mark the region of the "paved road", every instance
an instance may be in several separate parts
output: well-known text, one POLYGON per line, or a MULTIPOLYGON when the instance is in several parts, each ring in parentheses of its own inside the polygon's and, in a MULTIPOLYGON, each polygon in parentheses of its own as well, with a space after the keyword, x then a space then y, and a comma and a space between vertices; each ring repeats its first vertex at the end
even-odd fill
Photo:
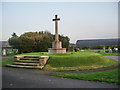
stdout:
POLYGON ((42 71, 33 69, 27 69, 17 68, 13 68, 3 67, 3 73, 2 71, 3 78, 2 76, 3 82, 2 81, 3 88, 118 88, 118 85, 105 83, 97 82, 90 81, 80 80, 71 79, 61 78, 51 76, 49 75, 53 72, 46 71, 42 71))
POLYGON ((120 57, 120 56, 109 56, 107 55, 104 57, 111 58, 118 61, 120 57))
POLYGON ((1 56, 2 60, 8 59, 9 58, 13 58, 15 56, 2 56, 2 58, 1 56))

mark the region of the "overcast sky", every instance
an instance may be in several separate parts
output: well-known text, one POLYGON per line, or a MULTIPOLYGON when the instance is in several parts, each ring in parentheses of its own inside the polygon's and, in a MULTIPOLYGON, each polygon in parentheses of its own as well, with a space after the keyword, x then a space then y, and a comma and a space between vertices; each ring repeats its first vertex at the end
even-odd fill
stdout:
POLYGON ((15 2, 3 2, 0 6, 2 5, 2 38, 0 38, 0 40, 8 40, 8 39, 14 31, 18 36, 26 32, 30 32, 30 31, 34 32, 39 31, 48 31, 54 34, 54 23, 52 20, 55 16, 56 13, 60 19, 58 28, 59 32, 59 34, 67 36, 70 38, 70 42, 74 43, 78 40, 87 39, 95 39, 110 38, 114 38, 118 37, 118 3, 116 2, 55 2, 15 2))

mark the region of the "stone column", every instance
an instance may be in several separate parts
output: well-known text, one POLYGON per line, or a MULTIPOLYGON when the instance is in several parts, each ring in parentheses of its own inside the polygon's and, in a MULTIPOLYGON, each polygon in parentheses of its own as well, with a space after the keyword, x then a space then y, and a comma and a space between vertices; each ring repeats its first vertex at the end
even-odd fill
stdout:
POLYGON ((58 24, 57 15, 55 15, 55 20, 56 18, 55 25, 55 41, 59 41, 58 30, 58 24))
POLYGON ((58 21, 61 19, 56 16, 58 15, 55 15, 55 19, 52 20, 55 21, 55 41, 59 41, 58 30, 58 21))

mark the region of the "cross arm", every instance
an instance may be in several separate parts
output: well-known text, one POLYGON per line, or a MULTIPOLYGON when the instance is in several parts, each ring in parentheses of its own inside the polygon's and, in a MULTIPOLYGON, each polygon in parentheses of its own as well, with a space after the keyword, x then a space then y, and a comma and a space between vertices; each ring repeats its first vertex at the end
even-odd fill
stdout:
POLYGON ((55 19, 52 20, 54 21, 59 21, 61 19, 59 18, 55 19))

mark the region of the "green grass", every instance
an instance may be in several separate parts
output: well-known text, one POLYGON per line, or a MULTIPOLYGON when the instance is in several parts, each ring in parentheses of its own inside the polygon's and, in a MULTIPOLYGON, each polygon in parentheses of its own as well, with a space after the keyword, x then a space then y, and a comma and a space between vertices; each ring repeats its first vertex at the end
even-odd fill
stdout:
POLYGON ((120 56, 120 53, 106 53, 100 52, 101 55, 105 55, 116 56, 120 56))
POLYGON ((9 54, 5 55, 1 55, 2 57, 7 56, 14 56, 16 54, 9 54))
POLYGON ((86 51, 100 51, 100 53, 98 54, 105 55, 116 56, 120 56, 120 53, 111 53, 113 52, 108 53, 104 53, 103 49, 92 49, 90 50, 83 50, 86 51))
POLYGON ((7 65, 8 64, 12 64, 14 60, 13 58, 8 58, 10 59, 0 60, 0 67, 3 66, 7 65))
POLYGON ((53 70, 57 71, 72 70, 84 70, 95 69, 104 67, 111 66, 118 63, 117 62, 117 61, 104 57, 101 55, 97 53, 83 52, 75 52, 72 54, 60 54, 56 55, 50 54, 52 55, 48 54, 44 54, 40 52, 39 53, 37 52, 33 52, 35 53, 30 53, 20 54, 16 56, 22 56, 20 55, 25 56, 50 56, 50 58, 45 66, 43 70, 53 70))
POLYGON ((105 71, 100 72, 88 73, 54 73, 53 76, 61 77, 75 79, 83 80, 98 81, 102 82, 115 83, 120 84, 120 82, 118 80, 118 70, 119 70, 120 73, 120 67, 119 69, 116 69, 105 71))
POLYGON ((83 56, 98 55, 100 55, 96 53, 84 52, 71 52, 74 54, 43 54, 48 52, 32 52, 30 53, 26 53, 15 55, 16 56, 39 56, 43 55, 46 56, 59 57, 68 57, 69 56, 70 57, 83 56))

